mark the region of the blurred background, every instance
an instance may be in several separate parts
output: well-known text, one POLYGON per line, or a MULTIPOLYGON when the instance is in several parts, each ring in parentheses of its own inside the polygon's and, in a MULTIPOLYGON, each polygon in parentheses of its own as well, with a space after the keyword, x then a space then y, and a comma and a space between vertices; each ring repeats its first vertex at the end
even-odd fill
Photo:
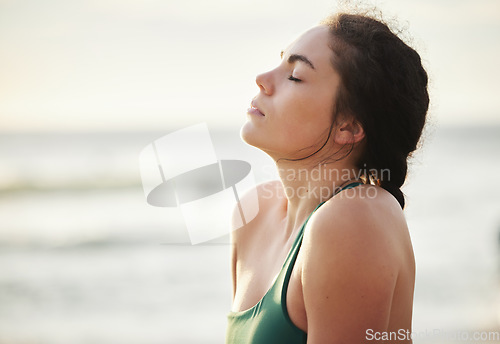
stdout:
MULTIPOLYGON (((257 150, 242 143, 238 136, 249 102, 256 93, 255 76, 278 65, 280 51, 301 33, 338 8, 336 1, 192 0, 119 0, 0 0, 0 267, 0 344, 65 343, 222 343, 231 299, 228 244, 189 245, 181 213, 175 208, 158 208, 147 205, 141 184, 138 159, 141 149, 157 138, 189 125, 206 121, 219 159, 236 158, 250 162, 257 182, 275 178, 272 161, 257 150)), ((390 0, 373 2, 390 22, 395 16, 422 57, 430 76, 431 111, 421 150, 414 157, 406 186, 407 204, 406 213, 413 241, 417 264, 413 329, 417 336, 414 343, 449 343, 456 331, 499 330, 500 311, 500 183, 495 179, 500 168, 500 102, 498 82, 500 75, 500 2, 496 0, 390 0)))

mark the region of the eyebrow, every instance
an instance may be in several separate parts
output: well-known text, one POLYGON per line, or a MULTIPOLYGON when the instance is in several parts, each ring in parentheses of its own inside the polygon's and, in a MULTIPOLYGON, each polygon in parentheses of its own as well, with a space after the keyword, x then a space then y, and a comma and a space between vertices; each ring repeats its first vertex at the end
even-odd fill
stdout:
MULTIPOLYGON (((298 54, 291 54, 288 58, 287 62, 291 64, 297 61, 300 61, 304 63, 310 67, 310 68, 315 69, 314 65, 312 63, 306 56, 298 54)), ((281 51, 280 55, 282 59, 285 51, 281 51)))

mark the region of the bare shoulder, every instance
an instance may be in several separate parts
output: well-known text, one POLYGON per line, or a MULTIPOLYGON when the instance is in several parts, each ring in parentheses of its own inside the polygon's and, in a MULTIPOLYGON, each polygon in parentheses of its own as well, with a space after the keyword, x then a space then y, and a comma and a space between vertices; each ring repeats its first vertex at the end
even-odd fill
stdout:
POLYGON ((302 280, 309 335, 313 343, 323 343, 333 339, 348 342, 364 342, 366 328, 386 329, 389 324, 396 286, 400 274, 407 276, 413 273, 413 253, 404 216, 398 202, 387 191, 375 186, 364 185, 351 189, 345 190, 328 201, 314 213, 306 227, 303 242, 302 280), (330 324, 336 324, 333 328, 330 324))
POLYGON ((349 244, 353 245, 352 249, 361 254, 384 252, 384 256, 388 257, 401 248, 398 242, 407 240, 408 232, 404 215, 397 201, 392 195, 382 188, 371 185, 362 185, 357 187, 344 190, 328 201, 314 213, 309 223, 304 240, 311 240, 316 244, 338 245, 341 241, 343 246, 349 244))

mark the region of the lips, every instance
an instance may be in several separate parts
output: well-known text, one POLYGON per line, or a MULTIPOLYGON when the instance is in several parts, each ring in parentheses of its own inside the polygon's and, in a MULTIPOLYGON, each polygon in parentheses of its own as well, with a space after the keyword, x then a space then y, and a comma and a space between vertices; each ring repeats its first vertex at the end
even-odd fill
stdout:
POLYGON ((247 110, 247 113, 254 115, 263 116, 265 116, 255 104, 253 100, 251 103, 251 107, 247 110))

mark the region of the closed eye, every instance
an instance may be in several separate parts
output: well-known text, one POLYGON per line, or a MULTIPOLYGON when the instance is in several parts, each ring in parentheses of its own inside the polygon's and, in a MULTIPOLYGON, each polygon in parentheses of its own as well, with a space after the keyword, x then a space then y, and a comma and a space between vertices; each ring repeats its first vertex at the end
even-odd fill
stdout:
POLYGON ((296 82, 300 82, 303 80, 293 77, 291 74, 288 78, 288 80, 290 80, 296 82))

